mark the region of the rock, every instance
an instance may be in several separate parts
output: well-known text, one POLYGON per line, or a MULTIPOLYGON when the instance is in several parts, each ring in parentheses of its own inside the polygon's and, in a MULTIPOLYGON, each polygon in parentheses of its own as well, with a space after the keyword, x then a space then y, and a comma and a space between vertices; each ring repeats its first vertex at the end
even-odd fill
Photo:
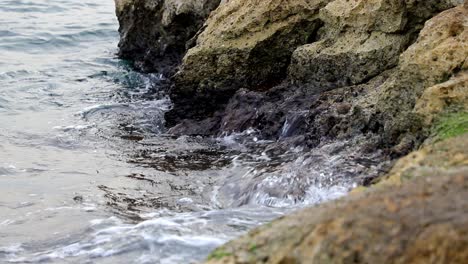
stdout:
POLYGON ((229 100, 236 90, 243 88, 260 91, 268 89, 277 84, 286 77, 286 72, 292 52, 299 46, 314 40, 316 32, 321 25, 317 12, 330 0, 230 0, 221 5, 208 19, 204 31, 199 35, 196 46, 189 50, 175 79, 175 85, 171 93, 171 98, 174 103, 174 110, 167 116, 170 124, 176 123, 182 118, 202 119, 210 115, 217 110, 229 100))
MULTIPOLYGON (((274 87, 281 82, 293 82, 289 89, 295 89, 299 86, 307 86, 310 93, 319 93, 331 89, 366 83, 371 79, 398 65, 401 53, 415 40, 425 21, 440 12, 463 2, 459 0, 427 1, 373 0, 369 1, 359 0, 355 1, 337 0, 282 1, 276 0, 261 1, 257 0, 240 1, 232 0, 222 4, 207 21, 204 30, 199 36, 197 43, 185 56, 180 70, 174 79, 175 83, 170 95, 175 107, 165 116, 169 128, 184 119, 201 120, 212 117, 215 112, 221 111, 238 90, 242 88, 261 93, 274 87)), ((415 74, 407 72, 408 78, 416 79, 415 74)))
MULTIPOLYGON (((417 177, 424 177, 429 175, 438 174, 442 175, 462 170, 468 166, 468 128, 465 133, 459 136, 451 138, 432 144, 425 146, 419 150, 415 151, 400 159, 398 161, 387 175, 378 180, 377 186, 400 185, 417 177)), ((468 124, 465 124, 466 129, 468 124)))
POLYGON ((180 62, 187 49, 187 44, 196 34, 200 29, 211 11, 215 9, 219 4, 221 0, 115 0, 116 4, 116 11, 120 24, 119 33, 120 31, 119 57, 133 61, 136 68, 145 71, 158 72, 170 75, 174 73, 174 69, 180 62))
MULTIPOLYGON (((412 45, 401 55, 397 73, 383 84, 375 106, 375 113, 372 117, 376 126, 381 127, 380 131, 384 136, 387 145, 396 144, 407 135, 420 136, 419 142, 427 135, 420 134, 431 125, 423 120, 433 118, 435 111, 430 115, 431 110, 423 107, 423 102, 427 102, 427 96, 423 96, 424 93, 430 93, 439 88, 450 83, 442 84, 450 80, 452 76, 460 81, 459 93, 454 92, 459 99, 452 98, 452 102, 462 102, 468 91, 464 86, 463 77, 468 68, 468 44, 466 40, 468 36, 468 10, 461 6, 443 12, 427 21, 416 42, 412 45), (422 98, 416 110, 415 108, 419 98, 422 98)), ((447 105, 447 109, 439 108, 439 112, 449 109, 449 104, 443 105, 439 104, 440 108, 447 105)))
POLYGON ((445 110, 450 108, 462 111, 468 111, 468 72, 465 71, 452 77, 447 81, 428 88, 424 92, 422 96, 418 99, 415 108, 416 113, 423 116, 427 124, 431 124, 433 120, 445 110))
POLYGON ((388 69, 397 65, 399 56, 410 43, 426 20, 441 11, 454 6, 458 1, 434 1, 364 0, 353 1, 343 0, 336 0, 331 2, 320 11, 320 19, 324 21, 322 31, 321 41, 300 47, 294 52, 289 70, 289 78, 295 82, 313 84, 321 91, 338 87, 360 84, 388 69))
POLYGON ((364 82, 397 64, 399 55, 403 51, 409 40, 409 36, 376 32, 358 34, 354 33, 347 33, 340 37, 326 40, 303 46, 295 50, 289 70, 289 78, 292 80, 301 84, 311 84, 317 87, 317 91, 322 91, 338 87, 342 87, 359 84, 364 82))
POLYGON ((418 177, 402 186, 388 186, 376 188, 354 194, 344 199, 301 211, 293 215, 283 217, 223 246, 214 251, 208 258, 208 263, 371 263, 464 263, 468 257, 468 191, 468 165, 448 172, 428 171, 427 177, 418 177))

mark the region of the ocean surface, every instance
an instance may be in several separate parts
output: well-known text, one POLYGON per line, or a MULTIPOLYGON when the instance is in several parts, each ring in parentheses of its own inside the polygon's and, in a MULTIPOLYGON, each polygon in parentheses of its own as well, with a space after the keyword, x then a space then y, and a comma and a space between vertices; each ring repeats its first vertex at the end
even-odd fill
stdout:
POLYGON ((349 142, 335 142, 321 147, 310 153, 303 153, 301 148, 292 148, 279 153, 268 148, 272 142, 259 138, 254 130, 214 138, 186 137, 173 137, 164 133, 164 114, 172 105, 157 83, 165 82, 165 76, 133 72, 128 63, 117 58, 118 26, 112 0, 0 0, 0 263, 195 263, 205 259, 211 250, 261 224, 297 209, 341 197, 355 184, 347 175, 355 173, 356 167, 345 158, 353 153, 351 146, 347 155, 337 154, 337 149, 347 149, 349 142))

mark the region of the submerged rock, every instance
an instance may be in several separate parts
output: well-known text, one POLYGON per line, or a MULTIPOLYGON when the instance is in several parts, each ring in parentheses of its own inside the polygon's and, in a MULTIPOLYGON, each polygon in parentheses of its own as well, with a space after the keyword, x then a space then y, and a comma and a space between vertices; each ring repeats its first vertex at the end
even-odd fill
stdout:
POLYGON ((221 0, 115 0, 117 16, 120 24, 119 33, 120 31, 119 57, 130 60, 134 62, 134 66, 140 70, 145 71, 157 72, 169 75, 173 74, 176 66, 179 64, 188 47, 189 42, 197 33, 212 10, 218 6, 221 0))

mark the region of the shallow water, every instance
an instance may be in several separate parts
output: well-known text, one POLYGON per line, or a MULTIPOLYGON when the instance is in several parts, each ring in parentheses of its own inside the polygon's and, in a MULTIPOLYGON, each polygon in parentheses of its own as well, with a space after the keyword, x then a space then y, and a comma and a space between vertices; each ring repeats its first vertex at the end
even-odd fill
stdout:
POLYGON ((165 78, 157 74, 146 75, 133 72, 124 61, 118 60, 115 55, 118 37, 113 1, 69 0, 0 1, 0 263, 188 263, 203 260, 212 249, 252 228, 298 208, 337 198, 345 194, 356 181, 352 176, 374 169, 373 165, 357 166, 349 160, 353 153, 353 142, 336 142, 324 145, 311 152, 304 152, 299 148, 280 150, 272 149, 273 142, 259 139, 254 131, 214 138, 172 137, 164 134, 164 112, 170 108, 170 102, 158 86, 165 78))

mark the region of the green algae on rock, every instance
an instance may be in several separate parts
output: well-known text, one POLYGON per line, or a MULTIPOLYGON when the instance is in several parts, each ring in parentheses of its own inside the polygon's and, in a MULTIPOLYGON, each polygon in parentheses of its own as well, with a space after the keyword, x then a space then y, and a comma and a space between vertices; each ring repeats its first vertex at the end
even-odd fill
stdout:
POLYGON ((459 112, 455 113, 448 114, 441 116, 439 120, 437 120, 436 124, 433 130, 434 131, 436 140, 443 140, 461 135, 468 133, 468 112, 459 112))

